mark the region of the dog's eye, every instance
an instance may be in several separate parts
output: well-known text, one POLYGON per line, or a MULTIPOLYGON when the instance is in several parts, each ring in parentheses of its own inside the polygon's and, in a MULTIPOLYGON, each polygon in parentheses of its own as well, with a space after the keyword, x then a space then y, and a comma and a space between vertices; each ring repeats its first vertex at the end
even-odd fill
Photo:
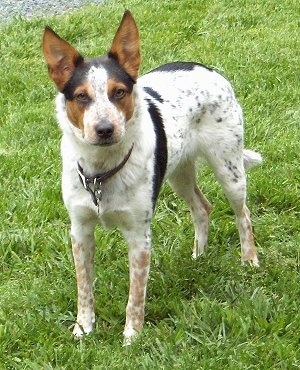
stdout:
POLYGON ((89 102, 90 100, 89 96, 85 93, 81 92, 83 93, 79 93, 74 96, 75 99, 79 102, 85 104, 89 102))
POLYGON ((119 100, 123 98, 126 94, 126 90, 124 89, 118 88, 120 89, 116 89, 114 93, 114 99, 119 100))

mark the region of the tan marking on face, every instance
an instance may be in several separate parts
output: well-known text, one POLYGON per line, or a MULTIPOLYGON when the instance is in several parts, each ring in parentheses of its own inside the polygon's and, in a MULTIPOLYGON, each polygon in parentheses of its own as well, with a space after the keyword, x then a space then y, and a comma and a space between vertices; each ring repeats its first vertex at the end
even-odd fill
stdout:
POLYGON ((94 97, 93 89, 91 87, 88 83, 86 83, 77 87, 74 92, 74 99, 72 100, 67 100, 66 103, 66 108, 67 114, 69 119, 73 125, 81 130, 85 129, 84 128, 84 114, 88 106, 88 103, 85 103, 79 99, 81 94, 90 98, 91 99, 95 98, 94 97))
POLYGON ((128 92, 126 85, 120 82, 116 81, 112 79, 108 79, 107 84, 107 93, 109 98, 120 112, 122 112, 127 122, 132 116, 134 111, 134 100, 132 92, 128 92), (123 98, 119 99, 115 98, 115 94, 118 89, 124 90, 126 92, 123 98))

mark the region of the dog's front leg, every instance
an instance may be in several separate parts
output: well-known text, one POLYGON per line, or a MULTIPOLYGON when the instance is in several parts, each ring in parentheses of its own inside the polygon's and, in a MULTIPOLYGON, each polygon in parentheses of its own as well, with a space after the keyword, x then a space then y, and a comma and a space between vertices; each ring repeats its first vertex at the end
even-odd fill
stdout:
POLYGON ((71 233, 72 249, 76 273, 78 298, 77 305, 77 318, 73 333, 77 337, 81 337, 82 335, 90 333, 93 329, 95 321, 93 287, 93 271, 95 246, 94 231, 94 225, 85 226, 76 222, 72 222, 71 233))
POLYGON ((124 345, 130 345, 133 339, 142 328, 144 321, 145 300, 147 284, 150 267, 151 245, 151 241, 150 226, 144 233, 143 235, 140 235, 140 231, 136 233, 131 232, 129 236, 126 232, 125 236, 129 245, 129 260, 130 282, 129 297, 126 309, 126 320, 124 332, 124 345))

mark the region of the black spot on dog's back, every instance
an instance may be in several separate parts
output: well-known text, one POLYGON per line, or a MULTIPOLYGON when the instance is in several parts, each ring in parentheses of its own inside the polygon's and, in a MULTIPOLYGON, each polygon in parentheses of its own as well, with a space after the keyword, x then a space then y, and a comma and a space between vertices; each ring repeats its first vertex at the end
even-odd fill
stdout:
POLYGON ((148 94, 153 98, 158 101, 158 102, 163 103, 164 101, 160 94, 156 91, 151 88, 152 87, 144 87, 144 89, 147 93, 148 94))
POLYGON ((204 65, 200 63, 192 62, 170 62, 172 63, 167 63, 160 66, 150 71, 149 73, 154 72, 166 72, 185 71, 190 71, 194 70, 195 67, 202 67, 210 71, 214 71, 214 69, 204 65))

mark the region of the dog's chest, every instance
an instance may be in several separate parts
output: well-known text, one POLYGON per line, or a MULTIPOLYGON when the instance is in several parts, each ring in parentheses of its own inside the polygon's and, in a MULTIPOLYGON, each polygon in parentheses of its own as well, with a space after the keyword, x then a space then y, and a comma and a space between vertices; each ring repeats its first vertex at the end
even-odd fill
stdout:
MULTIPOLYGON (((70 137, 63 137, 62 144, 63 169, 62 180, 62 191, 65 204, 70 213, 94 219, 97 218, 103 226, 108 228, 117 227, 124 230, 132 227, 134 220, 147 218, 144 214, 144 209, 151 209, 152 205, 151 201, 152 191, 153 163, 152 159, 145 162, 140 160, 141 153, 133 151, 128 161, 120 171, 107 180, 102 183, 100 187, 101 193, 101 198, 96 206, 92 200, 91 194, 84 187, 76 171, 78 158, 80 158, 83 167, 88 175, 99 171, 98 167, 92 165, 91 156, 85 152, 86 160, 82 159, 83 153, 78 152, 78 147, 72 145, 73 140, 69 141, 70 137), (89 159, 91 163, 87 165, 89 159)), ((93 184, 90 184, 92 191, 94 191, 93 184)))

